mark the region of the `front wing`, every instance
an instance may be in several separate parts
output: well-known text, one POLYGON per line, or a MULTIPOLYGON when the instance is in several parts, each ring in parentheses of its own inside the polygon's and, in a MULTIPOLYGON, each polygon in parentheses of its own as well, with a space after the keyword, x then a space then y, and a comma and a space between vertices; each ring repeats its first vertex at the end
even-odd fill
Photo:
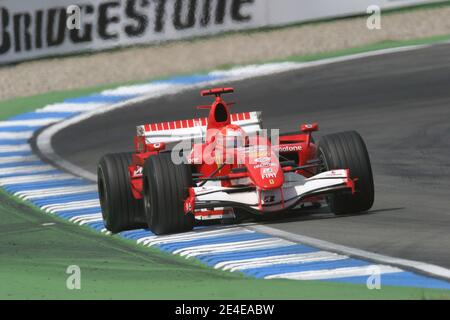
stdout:
POLYGON ((196 213, 217 208, 242 208, 256 213, 275 212, 293 208, 299 204, 302 200, 315 196, 345 191, 355 192, 354 182, 349 175, 349 170, 342 169, 324 172, 309 178, 293 173, 285 173, 285 182, 282 188, 271 190, 260 190, 254 187, 245 186, 237 187, 223 187, 215 185, 207 185, 200 187, 191 188, 189 199, 187 201, 189 205, 196 213))

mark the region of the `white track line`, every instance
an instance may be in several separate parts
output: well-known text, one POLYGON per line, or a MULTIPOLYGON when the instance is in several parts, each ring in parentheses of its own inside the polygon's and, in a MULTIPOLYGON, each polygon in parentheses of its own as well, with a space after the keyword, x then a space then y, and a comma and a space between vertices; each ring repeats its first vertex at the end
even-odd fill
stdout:
POLYGON ((100 218, 100 219, 102 218, 102 214, 100 213, 95 213, 97 214, 93 214, 81 215, 70 218, 69 221, 76 223, 78 223, 84 220, 96 219, 100 218))
POLYGON ((40 161, 41 159, 34 155, 30 155, 26 156, 14 156, 0 157, 0 164, 10 164, 23 162, 27 162, 40 161))
POLYGON ((150 83, 148 84, 134 85, 120 87, 116 89, 108 90, 104 91, 100 94, 109 96, 110 95, 114 96, 117 95, 140 95, 153 93, 172 88, 175 85, 167 83, 158 83, 154 84, 150 83))
POLYGON ((272 248, 283 247, 296 244, 282 239, 274 238, 265 238, 267 239, 250 240, 216 244, 194 246, 186 248, 178 249, 173 252, 174 254, 178 254, 184 257, 188 258, 204 254, 211 254, 236 252, 246 250, 253 250, 265 248, 272 248))
POLYGON ((43 108, 37 110, 35 111, 41 113, 52 112, 84 112, 94 110, 101 108, 107 104, 108 103, 59 103, 55 104, 49 105, 43 108))
POLYGON ((259 65, 250 65, 242 67, 234 68, 229 70, 223 71, 214 71, 210 73, 210 75, 227 78, 251 78, 258 77, 262 75, 269 75, 277 73, 280 73, 297 69, 305 64, 294 62, 281 62, 279 63, 271 63, 259 65))
POLYGON ((89 185, 87 186, 79 186, 81 187, 76 186, 66 187, 50 188, 33 190, 21 191, 16 192, 14 195, 20 198, 25 200, 38 199, 45 198, 51 196, 59 196, 76 194, 89 192, 93 192, 97 191, 97 185, 89 185))
POLYGON ((25 183, 44 182, 54 181, 59 180, 74 179, 75 177, 70 174, 66 174, 59 173, 55 174, 35 175, 4 178, 0 178, 0 185, 12 185, 25 183))
POLYGON ((28 144, 20 144, 18 145, 0 145, 0 152, 13 152, 26 151, 30 151, 32 150, 30 145, 28 144))
POLYGON ((267 276, 266 275, 265 279, 280 279, 303 280, 318 280, 333 279, 349 277, 366 276, 372 275, 376 272, 380 272, 380 274, 396 273, 403 272, 403 270, 394 267, 382 265, 368 265, 370 266, 356 267, 350 267, 333 269, 321 270, 308 271, 287 273, 267 276))
POLYGON ((55 167, 50 165, 33 165, 29 166, 22 166, 6 168, 1 168, 0 171, 0 176, 8 174, 19 174, 34 173, 55 170, 55 167))
POLYGON ((32 137, 34 133, 34 131, 20 131, 18 132, 0 132, 0 139, 8 140, 19 139, 28 139, 32 137))
POLYGON ((225 261, 219 263, 214 266, 215 269, 229 270, 233 272, 247 269, 252 268, 264 267, 269 266, 283 264, 303 263, 325 261, 333 261, 345 259, 348 259, 348 256, 347 256, 325 251, 320 251, 316 252, 305 253, 295 254, 289 254, 268 256, 259 258, 246 259, 225 261))
POLYGON ((100 217, 94 218, 84 219, 78 222, 79 225, 84 225, 88 223, 94 222, 98 222, 103 221, 103 219, 101 215, 100 217))
POLYGON ((36 126, 43 126, 58 122, 65 118, 45 118, 43 119, 35 119, 23 120, 19 120, 1 121, 0 123, 0 127, 6 127, 23 126, 27 126, 31 127, 36 126))
POLYGON ((196 233, 188 235, 175 236, 167 236, 161 237, 157 236, 152 238, 147 236, 147 240, 141 241, 141 243, 147 246, 151 246, 172 243, 201 239, 213 238, 218 236, 231 235, 243 234, 254 233, 253 231, 247 229, 241 228, 237 228, 233 229, 232 228, 228 229, 216 230, 209 233, 204 232, 202 233, 196 233))
POLYGON ((58 213, 71 210, 78 209, 85 209, 89 208, 98 207, 100 206, 100 203, 98 199, 93 199, 95 200, 88 200, 74 201, 65 203, 51 204, 42 206, 41 209, 47 212, 52 213, 58 213))
POLYGON ((145 244, 156 239, 189 239, 196 238, 198 234, 199 235, 212 235, 223 234, 227 230, 231 229, 234 230, 238 229, 241 230, 245 230, 241 227, 221 228, 214 228, 210 229, 205 229, 195 230, 188 232, 180 234, 176 234, 164 236, 158 236, 154 235, 140 238, 137 241, 138 244, 145 244))

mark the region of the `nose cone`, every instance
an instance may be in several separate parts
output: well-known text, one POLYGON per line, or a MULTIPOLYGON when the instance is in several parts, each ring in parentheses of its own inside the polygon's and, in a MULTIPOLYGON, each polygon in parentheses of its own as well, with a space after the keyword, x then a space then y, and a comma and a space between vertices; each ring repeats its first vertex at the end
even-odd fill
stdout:
POLYGON ((278 159, 275 155, 271 154, 270 156, 249 159, 249 163, 247 165, 247 169, 250 177, 254 183, 257 187, 263 190, 267 190, 281 188, 284 182, 284 175, 282 170, 278 159))

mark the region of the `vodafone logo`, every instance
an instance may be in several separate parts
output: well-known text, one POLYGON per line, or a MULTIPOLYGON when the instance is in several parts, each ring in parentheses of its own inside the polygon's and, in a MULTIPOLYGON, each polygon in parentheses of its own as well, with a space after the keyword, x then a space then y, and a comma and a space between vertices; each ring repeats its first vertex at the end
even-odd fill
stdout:
POLYGON ((281 153, 288 152, 297 152, 302 150, 302 146, 298 145, 294 145, 296 146, 283 146, 279 148, 279 152, 283 152, 281 153))

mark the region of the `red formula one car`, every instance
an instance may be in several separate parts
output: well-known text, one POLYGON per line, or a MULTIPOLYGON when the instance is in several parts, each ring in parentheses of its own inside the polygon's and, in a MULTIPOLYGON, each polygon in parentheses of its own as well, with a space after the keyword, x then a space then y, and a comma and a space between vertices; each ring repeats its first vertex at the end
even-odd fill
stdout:
POLYGON ((259 112, 230 114, 229 106, 220 96, 234 91, 231 87, 202 91, 202 96, 215 95, 214 103, 199 109, 209 109, 209 117, 138 126, 135 141, 135 153, 110 154, 103 157, 98 166, 98 187, 103 217, 107 229, 114 233, 148 226, 155 234, 177 233, 192 230, 196 220, 222 219, 234 217, 241 212, 248 212, 260 215, 271 214, 295 208, 307 203, 327 202, 332 212, 336 214, 358 213, 370 209, 374 200, 374 189, 371 165, 366 147, 360 135, 353 131, 323 136, 316 146, 311 133, 318 130, 318 124, 305 124, 300 126, 300 132, 278 136, 276 131, 269 132, 262 128, 259 112))

